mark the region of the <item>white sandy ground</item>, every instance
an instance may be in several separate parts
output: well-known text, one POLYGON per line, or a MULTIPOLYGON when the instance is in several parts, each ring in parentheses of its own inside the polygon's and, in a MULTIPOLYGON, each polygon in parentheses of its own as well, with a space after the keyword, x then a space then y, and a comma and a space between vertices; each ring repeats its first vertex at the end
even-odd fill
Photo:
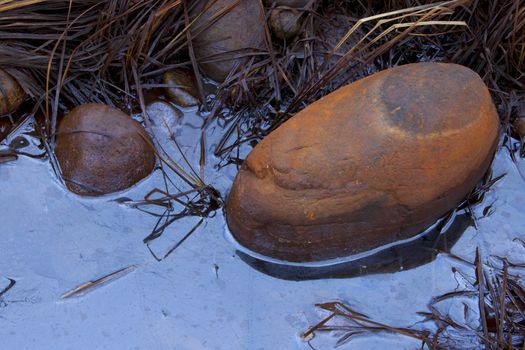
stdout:
MULTIPOLYGON (((426 306, 433 296, 454 290, 459 285, 450 269, 459 264, 442 255, 433 262, 408 271, 343 279, 294 282, 276 279, 257 272, 236 257, 234 248, 224 237, 225 222, 221 212, 206 221, 189 239, 164 261, 156 262, 141 241, 154 227, 155 218, 110 200, 124 196, 139 200, 152 188, 161 184, 161 175, 157 172, 128 191, 100 199, 81 198, 64 190, 54 176, 48 163, 21 157, 18 161, 0 165, 0 291, 8 285, 8 278, 16 279, 16 285, 0 299, 0 350, 68 349, 83 350, 162 350, 237 349, 266 350, 311 349, 300 337, 301 333, 326 315, 314 307, 315 303, 340 299, 374 319, 397 326, 409 326, 422 319, 414 313, 426 310, 426 306), (80 297, 61 299, 62 294, 89 280, 93 280, 133 264, 138 265, 134 271, 80 297)), ((495 175, 509 174, 494 186, 482 204, 476 208, 478 229, 469 228, 453 249, 453 253, 472 260, 477 245, 485 256, 492 254, 507 256, 516 261, 525 261, 525 249, 512 238, 525 236, 525 182, 518 169, 525 175, 525 161, 514 164, 505 150, 498 152, 493 168, 495 175), (482 208, 494 202, 495 213, 482 219, 482 208)), ((188 128, 188 124, 198 127, 203 122, 191 110, 187 111, 176 132, 179 142, 194 166, 198 165, 200 130, 188 128)), ((393 335, 359 337, 339 349, 416 349, 418 342, 393 335)), ((226 195, 236 170, 234 166, 215 170, 216 158, 208 156, 204 178, 226 195)), ((188 218, 174 224, 151 247, 161 255, 197 222, 199 218, 188 218)), ((337 340, 331 334, 313 337, 311 345, 319 350, 332 348, 337 340)), ((162 131, 157 130, 159 141, 170 148, 162 131)), ((216 141, 210 136, 206 146, 210 150, 216 141)))

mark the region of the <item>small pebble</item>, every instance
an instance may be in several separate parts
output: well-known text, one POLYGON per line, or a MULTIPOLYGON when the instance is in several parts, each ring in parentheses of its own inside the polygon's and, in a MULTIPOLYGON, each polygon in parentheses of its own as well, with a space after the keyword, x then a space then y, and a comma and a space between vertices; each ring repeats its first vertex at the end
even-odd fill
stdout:
POLYGON ((0 69, 0 116, 13 112, 20 106, 26 97, 25 93, 17 81, 10 75, 4 70, 0 69))
POLYGON ((184 69, 174 69, 165 72, 162 78, 162 83, 166 85, 172 85, 165 88, 166 94, 169 100, 178 105, 184 107, 190 107, 198 105, 200 102, 198 97, 199 95, 196 79, 191 71, 184 69))
POLYGON ((301 28, 302 20, 301 18, 302 12, 298 10, 294 9, 286 8, 281 8, 279 7, 272 10, 270 16, 269 21, 269 25, 271 29, 273 34, 279 39, 284 40, 289 40, 293 38, 299 34, 301 28))
POLYGON ((514 129, 520 138, 525 138, 525 118, 518 118, 514 121, 513 125, 514 129))

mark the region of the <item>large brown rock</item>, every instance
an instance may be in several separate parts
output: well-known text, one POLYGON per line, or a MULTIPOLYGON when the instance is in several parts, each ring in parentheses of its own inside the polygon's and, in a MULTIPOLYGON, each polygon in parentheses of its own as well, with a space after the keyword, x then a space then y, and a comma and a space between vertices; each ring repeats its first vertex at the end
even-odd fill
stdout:
POLYGON ((212 0, 208 1, 201 1, 193 12, 194 16, 198 16, 192 26, 193 44, 196 58, 201 68, 208 76, 217 81, 222 82, 232 70, 236 70, 246 62, 246 56, 264 47, 264 40, 265 16, 258 0, 212 0))
POLYGON ((114 108, 101 104, 84 104, 73 109, 60 124, 57 135, 55 152, 67 187, 72 191, 81 195, 101 195, 122 190, 131 186, 152 172, 155 165, 155 154, 152 142, 142 126, 126 114, 114 108))
POLYGON ((0 116, 5 115, 14 111, 22 104, 26 96, 24 91, 16 80, 4 70, 0 69, 0 116))
POLYGON ((350 255, 413 236, 455 207, 467 196, 489 167, 498 142, 499 120, 487 88, 476 73, 460 65, 433 63, 421 63, 402 66, 380 72, 341 88, 309 106, 281 126, 256 146, 246 159, 235 180, 226 206, 227 222, 233 235, 241 245, 264 255, 290 261, 314 261, 350 255))

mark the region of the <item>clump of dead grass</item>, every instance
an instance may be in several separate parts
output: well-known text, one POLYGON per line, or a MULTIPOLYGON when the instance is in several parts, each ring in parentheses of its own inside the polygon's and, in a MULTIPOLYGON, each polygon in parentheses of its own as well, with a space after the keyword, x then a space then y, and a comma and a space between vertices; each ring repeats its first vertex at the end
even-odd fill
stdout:
POLYGON ((305 10, 305 17, 301 34, 289 43, 269 37, 272 53, 260 60, 263 69, 243 71, 236 75, 237 79, 222 86, 222 95, 230 95, 230 105, 237 114, 216 150, 216 155, 228 155, 234 162, 236 146, 246 142, 255 142, 262 138, 304 107, 341 86, 380 70, 403 64, 427 61, 451 62, 464 65, 476 71, 489 86, 501 117, 504 130, 510 133, 510 123, 525 112, 522 102, 525 94, 524 60, 525 56, 525 2, 513 0, 499 0, 488 2, 471 0, 441 1, 392 0, 384 2, 344 1, 312 1, 305 10))
POLYGON ((307 340, 317 333, 329 332, 339 335, 334 346, 340 346, 362 335, 389 333, 420 340, 422 349, 470 349, 474 348, 497 349, 523 349, 525 337, 525 291, 521 277, 525 265, 512 263, 503 258, 496 258, 491 261, 482 262, 480 254, 476 254, 475 262, 471 263, 447 252, 450 258, 469 268, 466 272, 453 266, 452 272, 466 287, 432 298, 427 311, 417 313, 425 319, 416 325, 408 327, 398 327, 374 320, 339 301, 322 303, 315 306, 330 313, 315 325, 308 329, 302 336, 307 340), (459 301, 463 304, 462 318, 449 315, 450 307, 442 308, 443 304, 450 305, 449 301, 459 301), (478 322, 468 322, 475 318, 478 322))
POLYGON ((235 155, 231 155, 241 143, 258 141, 304 107, 341 86, 387 67, 387 65, 380 65, 382 55, 398 50, 402 52, 403 46, 414 37, 408 35, 417 33, 426 27, 442 27, 448 30, 457 26, 464 27, 465 23, 461 21, 447 21, 452 9, 465 1, 447 1, 424 5, 402 6, 387 12, 371 12, 368 6, 357 7, 354 2, 342 1, 333 3, 312 1, 305 9, 302 33, 290 42, 283 42, 269 36, 267 46, 272 50, 269 55, 260 61, 264 69, 253 70, 251 66, 237 74, 237 80, 221 86, 221 94, 229 96, 230 106, 237 114, 215 151, 216 155, 223 156, 228 155, 229 159, 236 160, 235 155))
POLYGON ((171 66, 186 64, 184 50, 186 46, 185 27, 181 14, 182 1, 137 1, 115 0, 99 1, 89 0, 80 2, 53 0, 29 0, 25 1, 4 1, 0 7, 0 65, 14 75, 35 101, 35 111, 40 111, 45 120, 44 125, 47 137, 52 139, 56 130, 58 115, 77 105, 88 102, 99 102, 109 104, 131 112, 134 106, 140 103, 141 85, 171 66))
MULTIPOLYGON (((218 155, 228 154, 240 143, 259 140, 305 106, 341 86, 376 71, 401 64, 424 61, 443 61, 463 64, 478 72, 489 86, 497 104, 505 129, 510 130, 510 122, 523 113, 525 42, 525 4, 520 0, 479 1, 475 0, 426 1, 416 0, 392 0, 383 2, 311 0, 304 9, 301 34, 293 40, 280 41, 267 34, 267 52, 258 54, 251 62, 221 85, 211 109, 210 120, 218 116, 221 108, 226 104, 237 114, 216 151, 218 155), (239 136, 232 137, 236 128, 239 136)), ((0 7, 0 65, 16 76, 35 101, 35 108, 44 115, 46 136, 53 138, 59 116, 73 106, 87 102, 102 102, 130 111, 145 106, 144 90, 159 86, 160 73, 177 65, 193 68, 197 76, 201 76, 192 52, 191 21, 187 18, 193 4, 183 0, 146 1, 116 0, 71 2, 62 0, 4 1, 0 7)))

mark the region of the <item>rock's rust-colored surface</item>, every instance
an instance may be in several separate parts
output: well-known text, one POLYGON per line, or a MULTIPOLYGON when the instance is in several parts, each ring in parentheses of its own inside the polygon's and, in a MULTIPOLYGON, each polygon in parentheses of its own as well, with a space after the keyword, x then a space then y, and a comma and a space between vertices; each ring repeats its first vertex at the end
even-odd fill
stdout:
POLYGON ((483 176, 490 164, 497 145, 499 130, 499 120, 488 90, 477 74, 460 65, 433 63, 418 63, 386 70, 341 88, 309 106, 281 126, 256 146, 246 159, 234 182, 226 207, 228 225, 233 235, 241 245, 264 255, 289 261, 315 261, 345 256, 369 250, 419 233, 460 203, 483 176))
POLYGON ((195 77, 192 71, 184 69, 172 69, 174 70, 169 70, 164 73, 162 79, 162 83, 170 86, 165 88, 166 94, 169 100, 182 107, 189 107, 199 105, 199 94, 195 77))
POLYGON ((14 111, 22 104, 26 96, 24 91, 16 80, 4 70, 0 69, 0 116, 5 115, 14 111))
POLYGON ((201 13, 192 26, 193 41, 195 54, 201 68, 207 75, 218 82, 222 82, 232 70, 239 68, 247 60, 239 57, 245 57, 264 47, 264 28, 262 24, 266 19, 258 0, 212 0, 210 1, 201 1, 193 12, 194 17, 201 13), (211 20, 218 17, 216 21, 211 20))
POLYGON ((95 196, 115 192, 128 188, 152 172, 155 165, 155 153, 149 137, 142 126, 126 114, 116 109, 103 104, 84 104, 73 109, 60 124, 58 131, 55 152, 66 184, 69 189, 77 194, 95 196))
POLYGON ((515 131, 520 138, 525 138, 525 118, 519 118, 514 121, 513 126, 515 131))

